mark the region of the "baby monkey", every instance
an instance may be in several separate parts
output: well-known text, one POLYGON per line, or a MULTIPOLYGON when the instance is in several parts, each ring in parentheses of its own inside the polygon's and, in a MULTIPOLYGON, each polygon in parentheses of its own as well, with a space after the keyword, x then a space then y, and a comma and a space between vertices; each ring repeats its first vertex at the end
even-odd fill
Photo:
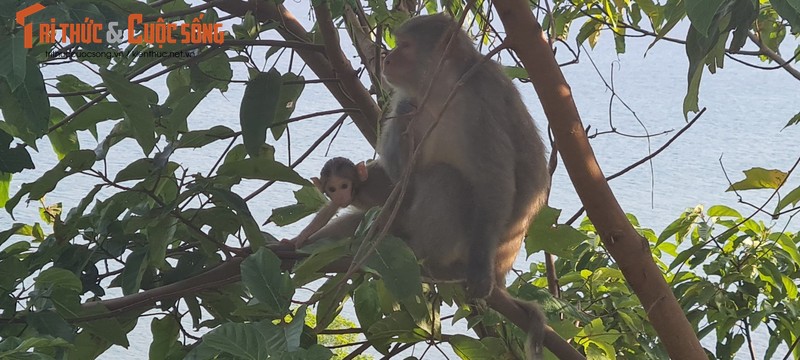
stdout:
MULTIPOLYGON (((383 205, 391 192, 392 188, 390 179, 381 166, 373 166, 378 162, 372 162, 368 165, 363 162, 355 164, 349 159, 342 157, 335 157, 326 162, 320 172, 320 178, 312 177, 313 184, 331 200, 317 213, 312 221, 294 238, 286 241, 293 244, 297 248, 301 247, 314 235, 330 221, 340 208, 345 208, 352 205, 360 210, 367 210, 375 206, 383 205)), ((320 238, 325 236, 317 236, 314 238, 320 238)))

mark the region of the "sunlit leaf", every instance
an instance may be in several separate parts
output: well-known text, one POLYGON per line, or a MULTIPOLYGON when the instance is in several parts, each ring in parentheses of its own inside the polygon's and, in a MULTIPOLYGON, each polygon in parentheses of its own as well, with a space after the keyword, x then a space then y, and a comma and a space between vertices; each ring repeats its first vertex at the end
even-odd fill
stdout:
POLYGON ((767 169, 756 167, 744 171, 745 179, 732 184, 726 190, 726 191, 758 189, 777 189, 783 184, 787 176, 787 173, 776 169, 767 169))

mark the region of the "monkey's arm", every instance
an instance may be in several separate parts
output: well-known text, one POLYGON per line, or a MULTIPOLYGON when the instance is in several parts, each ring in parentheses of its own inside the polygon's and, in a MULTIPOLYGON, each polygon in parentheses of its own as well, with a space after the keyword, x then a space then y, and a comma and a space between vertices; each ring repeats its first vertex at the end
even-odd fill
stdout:
POLYGON ((339 208, 334 202, 328 202, 323 208, 318 211, 312 221, 294 238, 288 241, 294 244, 296 248, 302 247, 307 240, 314 234, 325 226, 337 212, 339 208))

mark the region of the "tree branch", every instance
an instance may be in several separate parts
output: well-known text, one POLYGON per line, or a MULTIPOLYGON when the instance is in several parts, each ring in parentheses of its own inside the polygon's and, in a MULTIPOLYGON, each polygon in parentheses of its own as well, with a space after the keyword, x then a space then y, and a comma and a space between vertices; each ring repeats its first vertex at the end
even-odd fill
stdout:
MULTIPOLYGON (((356 84, 351 83, 327 82, 323 83, 343 108, 357 108, 361 111, 349 112, 350 117, 370 144, 374 147, 377 142, 377 124, 381 114, 380 109, 360 82, 356 84)), ((282 25, 277 30, 285 40, 311 43, 306 31, 293 15, 282 6, 277 5, 272 2, 260 1, 222 0, 203 0, 216 2, 219 9, 234 15, 243 16, 250 10, 259 21, 275 21, 282 25)), ((314 73, 320 78, 336 78, 337 74, 329 60, 322 53, 302 48, 296 48, 295 50, 314 73)))
POLYGON ((772 50, 763 43, 758 36, 751 32, 748 32, 748 38, 756 44, 764 55, 776 62, 782 67, 790 74, 797 79, 800 80, 800 71, 792 66, 778 54, 772 50))
POLYGON ((561 72, 538 22, 526 0, 494 2, 497 12, 507 32, 506 42, 520 58, 529 74, 551 126, 565 166, 578 194, 608 251, 618 263, 620 269, 637 295, 671 358, 689 360, 707 360, 705 352, 659 268, 654 263, 648 244, 630 224, 606 181, 590 146, 569 87, 561 72))
MULTIPOLYGON (((137 293, 117 298, 85 303, 81 305, 84 311, 89 311, 97 307, 101 307, 107 310, 95 315, 76 318, 64 319, 71 323, 78 323, 122 316, 134 312, 139 312, 150 309, 156 306, 157 302, 174 300, 209 290, 217 289, 222 286, 241 281, 240 266, 242 262, 249 254, 242 256, 237 256, 218 265, 202 273, 177 282, 137 293)), ((282 261, 282 270, 291 270, 298 261, 306 258, 307 254, 296 252, 277 245, 268 246, 282 261)), ((352 259, 344 258, 334 261, 319 271, 323 273, 335 273, 346 272, 352 259)), ((27 320, 24 315, 10 319, 0 319, 1 323, 23 323, 27 320)))

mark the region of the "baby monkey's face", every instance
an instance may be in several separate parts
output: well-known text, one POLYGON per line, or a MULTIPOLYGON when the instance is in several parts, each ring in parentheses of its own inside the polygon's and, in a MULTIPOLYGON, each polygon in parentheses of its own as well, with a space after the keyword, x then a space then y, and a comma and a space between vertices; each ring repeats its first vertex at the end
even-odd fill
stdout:
POLYGON ((331 176, 325 184, 324 188, 320 190, 326 194, 334 204, 342 208, 350 205, 353 201, 353 180, 337 176, 331 176))

